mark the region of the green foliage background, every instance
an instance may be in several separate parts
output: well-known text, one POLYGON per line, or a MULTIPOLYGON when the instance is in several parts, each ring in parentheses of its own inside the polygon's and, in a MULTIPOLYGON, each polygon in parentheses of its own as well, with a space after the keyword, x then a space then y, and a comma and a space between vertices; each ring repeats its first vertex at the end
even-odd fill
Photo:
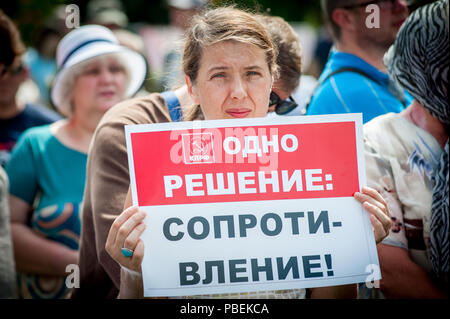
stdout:
MULTIPOLYGON (((46 20, 52 13, 54 8, 62 4, 76 4, 80 7, 81 23, 85 20, 86 10, 89 0, 20 0, 16 1, 12 0, 2 0, 0 6, 0 8, 16 22, 20 29, 23 39, 27 45, 31 45, 36 38, 38 33, 43 26, 46 20)), ((255 9, 261 12, 270 12, 270 14, 280 16, 284 18, 288 21, 303 21, 311 23, 314 27, 320 25, 320 9, 319 0, 212 0, 213 5, 234 4, 240 7, 255 9)), ((121 0, 125 11, 131 23, 168 24, 168 10, 165 0, 121 0)))

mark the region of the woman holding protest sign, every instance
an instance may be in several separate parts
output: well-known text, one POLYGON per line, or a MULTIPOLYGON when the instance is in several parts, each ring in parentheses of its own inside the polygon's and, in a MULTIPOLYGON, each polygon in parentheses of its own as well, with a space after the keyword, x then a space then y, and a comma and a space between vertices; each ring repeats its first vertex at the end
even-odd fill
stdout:
MULTIPOLYGON (((246 12, 232 8, 219 8, 208 11, 192 20, 192 27, 187 31, 183 60, 183 69, 190 94, 196 105, 184 111, 184 117, 189 120, 202 119, 206 120, 263 117, 267 114, 270 94, 274 80, 278 75, 276 62, 276 50, 267 31, 254 16, 246 12)), ((106 251, 122 266, 119 298, 142 297, 142 286, 141 265, 144 253, 144 243, 139 239, 146 226, 142 222, 146 214, 131 206, 131 197, 129 192, 123 213, 115 220, 110 230, 106 244, 106 251)), ((386 203, 375 190, 363 188, 362 193, 356 193, 355 197, 370 214, 377 243, 386 236, 391 223, 386 203)), ((311 289, 311 298, 356 298, 356 285, 346 285, 311 289)), ((279 291, 258 292, 250 297, 259 298, 306 298, 305 289, 291 289, 279 291)), ((239 298, 240 294, 228 294, 227 297, 239 298)), ((204 295, 195 297, 208 298, 214 295, 204 295)))

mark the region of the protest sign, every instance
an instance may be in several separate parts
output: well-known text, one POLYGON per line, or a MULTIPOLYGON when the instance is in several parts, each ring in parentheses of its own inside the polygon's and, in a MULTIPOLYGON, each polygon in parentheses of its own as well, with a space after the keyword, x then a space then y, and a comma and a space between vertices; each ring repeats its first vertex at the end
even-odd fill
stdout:
POLYGON ((379 265, 369 213, 352 197, 365 183, 361 114, 340 115, 268 118, 187 122, 126 126, 126 133, 133 203, 146 212, 146 229, 141 237, 145 245, 145 253, 142 267, 145 296, 174 296, 287 289, 339 285, 367 281, 367 265, 379 265))

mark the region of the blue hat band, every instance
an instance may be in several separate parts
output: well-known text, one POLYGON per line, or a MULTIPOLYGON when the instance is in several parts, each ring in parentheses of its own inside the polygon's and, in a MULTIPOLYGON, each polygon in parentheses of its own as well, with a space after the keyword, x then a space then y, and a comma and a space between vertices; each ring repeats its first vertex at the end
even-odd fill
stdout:
POLYGON ((113 44, 118 44, 110 40, 102 39, 95 39, 93 40, 85 41, 76 47, 66 56, 61 65, 61 67, 63 67, 70 57, 75 54, 76 51, 89 44, 97 42, 105 42, 113 44))

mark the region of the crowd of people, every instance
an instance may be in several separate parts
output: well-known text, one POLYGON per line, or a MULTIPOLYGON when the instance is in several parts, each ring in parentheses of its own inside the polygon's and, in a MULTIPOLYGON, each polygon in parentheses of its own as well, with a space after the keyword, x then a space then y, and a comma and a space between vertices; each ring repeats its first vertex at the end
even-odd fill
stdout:
MULTIPOLYGON (((148 73, 145 57, 134 47, 122 41, 116 32, 106 25, 88 24, 70 31, 58 42, 55 57, 57 72, 51 86, 50 96, 55 112, 39 105, 19 102, 18 89, 30 74, 24 58, 25 50, 17 26, 0 10, 0 41, 6 45, 0 52, 0 298, 56 299, 61 298, 143 298, 141 265, 144 253, 144 243, 139 238, 145 228, 144 213, 132 205, 124 125, 234 118, 236 113, 245 113, 247 118, 299 115, 363 113, 367 185, 353 196, 369 213, 380 262, 382 277, 379 288, 369 288, 366 284, 256 292, 254 298, 448 298, 449 247, 448 243, 449 165, 448 46, 449 0, 439 0, 409 8, 405 0, 321 0, 324 22, 331 32, 333 43, 328 60, 313 90, 302 88, 302 51, 296 31, 282 18, 229 6, 219 7, 207 6, 205 1, 168 1, 184 19, 182 27, 184 34, 182 51, 169 53, 165 92, 147 93, 141 89, 148 73), (79 265, 81 286, 72 289, 66 285, 67 265, 79 265), (380 14, 379 27, 366 27, 369 4, 376 4, 380 14), (298 101, 298 91, 310 97, 309 101, 298 101), (209 67, 218 65, 219 69, 212 74, 209 67), (131 254, 123 254, 123 247, 131 254)), ((217 298, 221 295, 202 295, 183 298, 217 298)), ((236 293, 231 297, 239 298, 245 295, 236 293)))

